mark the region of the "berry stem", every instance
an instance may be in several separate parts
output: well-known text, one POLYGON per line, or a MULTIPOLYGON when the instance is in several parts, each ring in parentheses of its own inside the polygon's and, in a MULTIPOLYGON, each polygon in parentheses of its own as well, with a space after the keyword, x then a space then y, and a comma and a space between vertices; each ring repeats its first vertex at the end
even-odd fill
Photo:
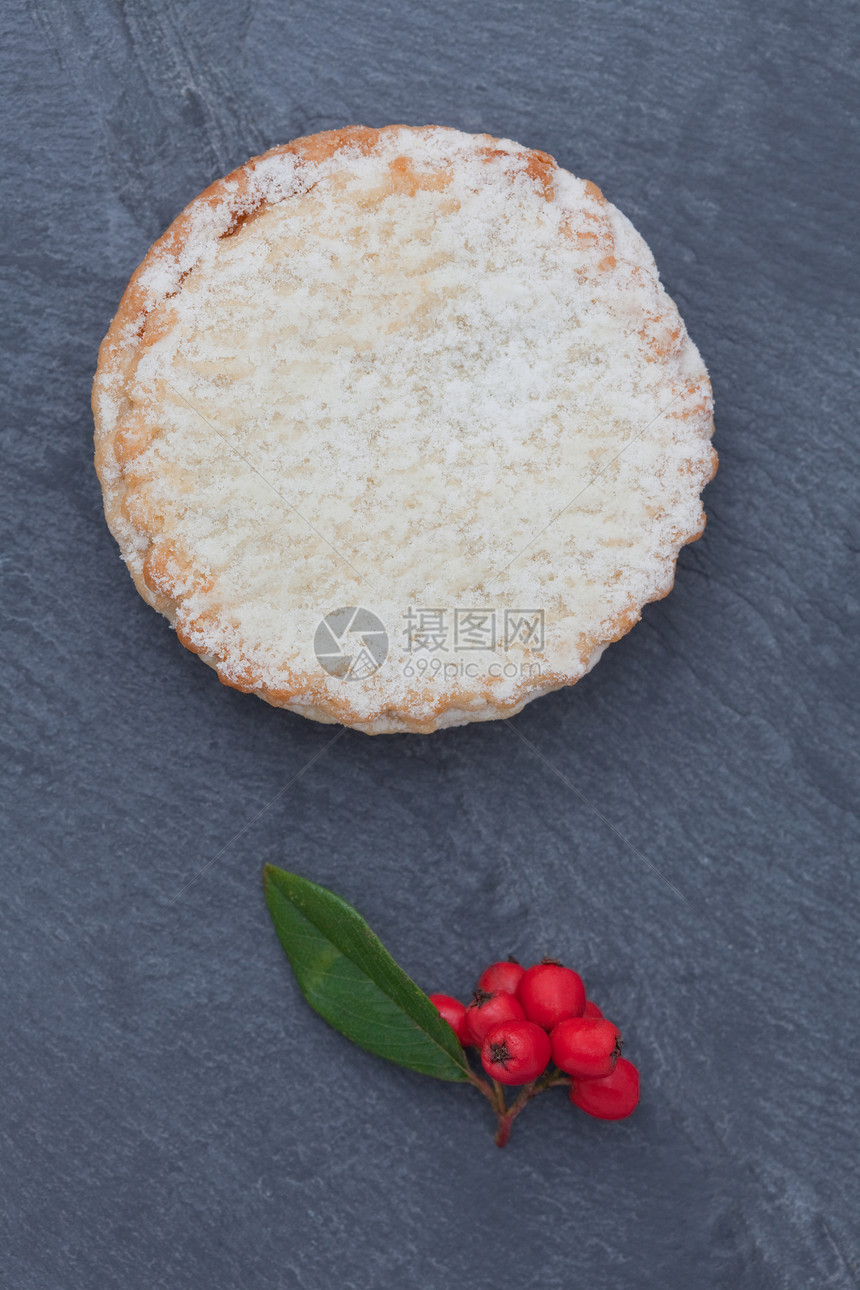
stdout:
POLYGON ((512 1122, 512 1117, 508 1114, 503 1116, 499 1114, 497 1129, 494 1138, 494 1142, 499 1148, 503 1148, 507 1144, 510 1134, 512 1122))
POLYGON ((537 1083, 536 1092, 541 1092, 549 1088, 557 1086, 570 1086, 572 1078, 556 1067, 554 1067, 543 1075, 537 1083))
MULTIPOLYGON (((497 1111, 497 1129, 494 1140, 497 1146, 501 1148, 507 1144, 513 1122, 531 1099, 551 1087, 570 1084, 570 1078, 556 1068, 551 1068, 537 1080, 524 1086, 509 1108, 497 1111)), ((504 1108, 504 1098, 502 1102, 504 1108)))
POLYGON ((510 1107, 506 1105, 504 1087, 497 1081, 489 1082, 470 1070, 469 1081, 490 1103, 497 1117, 497 1127, 494 1139, 498 1147, 503 1147, 507 1144, 513 1122, 532 1098, 549 1088, 562 1085, 570 1086, 571 1078, 555 1067, 550 1067, 539 1079, 522 1087, 510 1107))
POLYGON ((499 1099, 500 1087, 494 1080, 492 1085, 487 1081, 478 1076, 475 1072, 470 1070, 469 1076, 469 1080, 472 1085, 488 1099, 495 1112, 499 1113, 499 1099))

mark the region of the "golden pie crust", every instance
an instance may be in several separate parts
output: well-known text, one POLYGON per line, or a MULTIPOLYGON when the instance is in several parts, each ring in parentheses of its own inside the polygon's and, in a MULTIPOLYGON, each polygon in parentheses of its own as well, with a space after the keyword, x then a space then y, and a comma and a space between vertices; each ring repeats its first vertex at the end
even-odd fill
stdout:
MULTIPOLYGON (((700 491, 716 471, 708 374, 641 238, 594 184, 574 178, 548 155, 505 140, 435 127, 353 127, 301 138, 250 161, 197 196, 153 246, 132 278, 100 349, 93 394, 96 458, 108 523, 141 596, 170 620, 182 644, 214 668, 223 683, 322 722, 337 722, 369 733, 416 732, 512 715, 533 698, 577 681, 640 618, 643 605, 670 592, 679 548, 704 531, 700 491), (327 614, 361 605, 385 625, 387 652, 353 673, 321 663, 316 627, 327 614), (501 626, 526 622, 517 638, 501 626)), ((360 634, 342 642, 344 655, 363 641, 360 634)))

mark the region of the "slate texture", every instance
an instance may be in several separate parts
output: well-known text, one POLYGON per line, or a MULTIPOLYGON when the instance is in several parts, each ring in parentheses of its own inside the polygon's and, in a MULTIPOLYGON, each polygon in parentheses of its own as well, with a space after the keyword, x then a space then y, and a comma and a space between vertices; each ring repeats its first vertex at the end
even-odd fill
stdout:
POLYGON ((328 1290, 625 1287, 688 1290, 857 1287, 857 1039, 856 602, 856 272, 858 8, 848 3, 617 3, 346 0, 240 3, 38 0, 3 11, 3 269, 10 323, 2 351, 5 605, 2 688, 8 786, 2 894, 2 1197, 0 1283, 11 1290, 328 1290), (223 688, 137 597, 104 524, 92 462, 89 393, 97 347, 131 271, 176 212, 208 182, 268 146, 323 127, 429 121, 514 137, 599 183, 644 234, 714 377, 721 470, 706 494, 709 529, 681 558, 676 589, 573 690, 540 700, 512 721, 421 737, 368 737, 314 725, 223 688), (258 882, 265 860, 295 868, 352 899, 420 984, 465 995, 485 960, 555 951, 581 967, 592 994, 622 1026, 643 1078, 643 1105, 631 1121, 607 1126, 574 1114, 561 1093, 537 1102, 498 1153, 485 1106, 473 1092, 416 1077, 353 1049, 303 1005, 269 924, 258 882))

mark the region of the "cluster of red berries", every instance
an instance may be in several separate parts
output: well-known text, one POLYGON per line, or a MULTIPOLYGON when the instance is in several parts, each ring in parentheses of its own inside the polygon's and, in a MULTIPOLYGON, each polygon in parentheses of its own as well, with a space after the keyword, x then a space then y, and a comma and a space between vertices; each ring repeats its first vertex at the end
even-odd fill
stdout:
MULTIPOLYGON (((639 1100, 639 1070, 621 1055, 621 1033, 587 997, 583 981, 576 972, 549 958, 525 970, 514 958, 491 965, 482 974, 471 1002, 466 1006, 449 995, 435 994, 428 996, 464 1046, 477 1046, 484 1070, 497 1084, 529 1085, 543 1077, 550 1079, 549 1062, 570 1078, 570 1100, 596 1119, 614 1120, 629 1116, 639 1100)), ((560 1077, 552 1083, 569 1082, 560 1077)))

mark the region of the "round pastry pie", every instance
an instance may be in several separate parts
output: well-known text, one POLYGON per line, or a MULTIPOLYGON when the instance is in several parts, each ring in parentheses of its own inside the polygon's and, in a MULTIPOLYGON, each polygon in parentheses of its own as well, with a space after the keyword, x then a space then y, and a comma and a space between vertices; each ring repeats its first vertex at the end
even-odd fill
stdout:
POLYGON ((94 390, 96 460, 108 522, 141 595, 169 619, 182 643, 213 667, 224 683, 322 722, 337 722, 370 733, 420 731, 512 715, 537 696, 576 682, 640 618, 642 606, 671 590, 678 551, 705 527, 700 492, 715 471, 711 390, 706 370, 640 236, 594 185, 559 168, 551 156, 508 141, 436 127, 332 130, 277 147, 210 186, 176 219, 133 276, 100 351, 94 390))

